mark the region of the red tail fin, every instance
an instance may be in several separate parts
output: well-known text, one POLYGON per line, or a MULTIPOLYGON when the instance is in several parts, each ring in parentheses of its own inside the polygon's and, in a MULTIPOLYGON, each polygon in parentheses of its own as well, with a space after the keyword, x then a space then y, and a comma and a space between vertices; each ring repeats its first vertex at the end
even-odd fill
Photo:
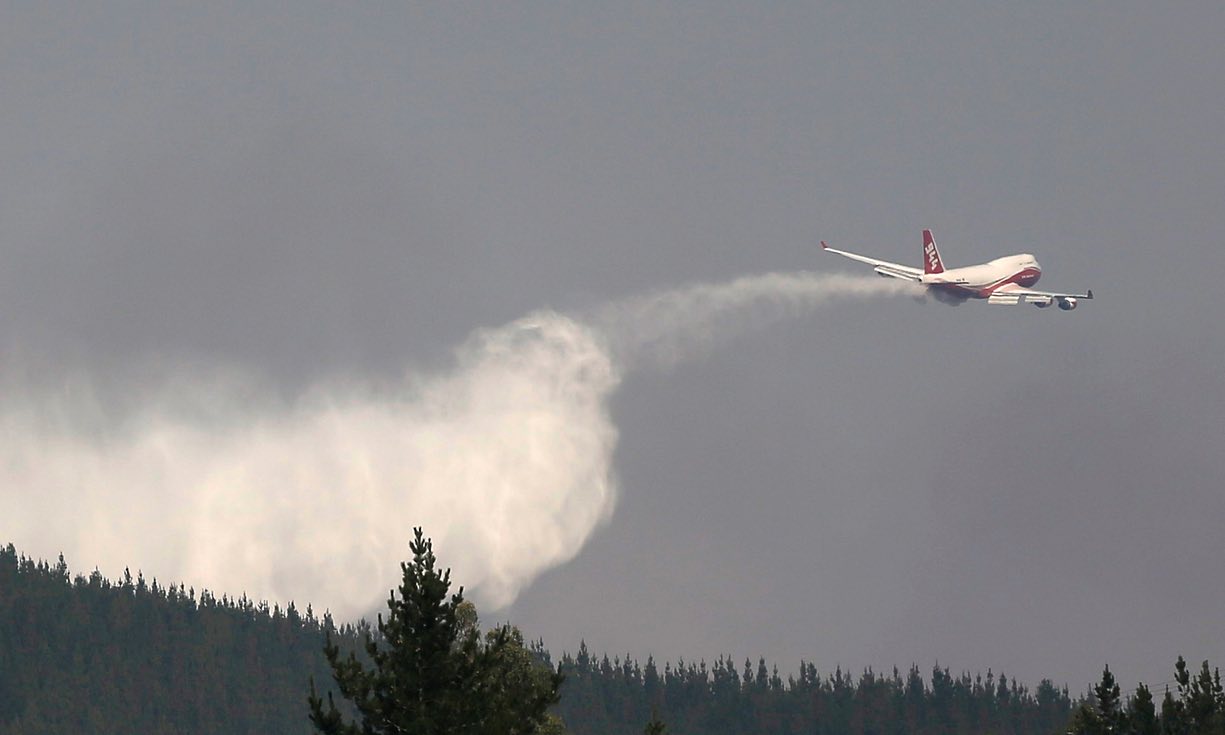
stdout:
POLYGON ((944 272, 944 268, 942 260, 930 230, 924 229, 923 234, 924 246, 923 250, 924 262, 924 270, 925 274, 935 274, 944 272))

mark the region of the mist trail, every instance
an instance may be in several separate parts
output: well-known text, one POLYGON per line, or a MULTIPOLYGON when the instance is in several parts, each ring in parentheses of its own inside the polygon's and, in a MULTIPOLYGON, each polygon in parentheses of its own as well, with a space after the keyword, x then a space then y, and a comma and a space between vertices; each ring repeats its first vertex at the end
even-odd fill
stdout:
POLYGON ((695 284, 609 303, 587 319, 597 329, 608 335, 610 349, 620 365, 630 369, 642 366, 671 367, 685 359, 701 355, 717 343, 784 319, 806 316, 833 298, 886 296, 906 294, 919 297, 924 289, 900 280, 813 273, 800 271, 747 276, 717 284, 695 284))
POLYGON ((445 561, 482 607, 504 607, 541 572, 573 558, 594 530, 611 518, 618 492, 612 459, 618 436, 607 406, 626 370, 671 366, 728 338, 786 317, 806 315, 830 299, 912 293, 911 285, 887 280, 778 272, 716 284, 698 284, 616 302, 580 316, 540 311, 498 328, 477 330, 456 350, 453 368, 443 375, 406 377, 392 389, 337 382, 319 384, 288 407, 250 405, 254 384, 240 379, 212 382, 188 376, 147 391, 121 422, 100 427, 88 390, 18 399, 10 389, 0 400, 0 543, 11 541, 27 554, 50 557, 62 551, 76 569, 97 567, 112 578, 128 566, 160 579, 229 594, 327 608, 340 620, 353 619, 377 607, 398 578, 412 526, 424 526, 445 561))

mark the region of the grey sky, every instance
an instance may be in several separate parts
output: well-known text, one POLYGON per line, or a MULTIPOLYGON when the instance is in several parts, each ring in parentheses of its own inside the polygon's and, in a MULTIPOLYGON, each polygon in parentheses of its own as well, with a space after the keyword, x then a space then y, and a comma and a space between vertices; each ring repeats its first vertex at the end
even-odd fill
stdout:
MULTIPOLYGON (((917 263, 921 228, 932 227, 947 262, 970 263, 1021 250, 1037 254, 1047 289, 1093 288, 1100 298, 1073 313, 888 301, 838 305, 736 341, 672 370, 631 373, 613 401, 621 498, 616 514, 573 562, 545 574, 504 614, 558 650, 579 644, 662 659, 764 655, 790 670, 802 656, 820 668, 931 664, 1085 684, 1108 662, 1126 685, 1167 680, 1175 654, 1223 659, 1225 482, 1222 300, 1225 96, 1224 7, 1217 3, 854 4, 533 5, 137 4, 79 7, 3 3, 0 17, 0 362, 52 382, 78 371, 123 383, 151 360, 250 367, 288 396, 317 378, 386 376, 443 363, 472 328, 500 325, 542 305, 575 310, 650 289, 774 270, 853 268, 813 247, 815 241, 917 263)), ((4 488, 4 503, 21 503, 21 488, 4 488)))

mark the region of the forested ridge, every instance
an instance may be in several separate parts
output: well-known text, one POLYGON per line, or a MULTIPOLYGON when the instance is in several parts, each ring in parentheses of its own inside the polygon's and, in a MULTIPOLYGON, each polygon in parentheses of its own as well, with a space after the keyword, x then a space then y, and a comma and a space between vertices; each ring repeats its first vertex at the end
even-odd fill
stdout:
MULTIPOLYGON (((20 556, 12 545, 0 549, 0 735, 50 733, 308 733, 306 698, 311 677, 324 690, 333 682, 322 648, 328 633, 344 647, 355 648, 366 624, 336 626, 329 616, 257 602, 147 581, 139 574, 112 581, 97 573, 73 576, 62 558, 53 564, 20 556)), ((956 674, 937 666, 926 679, 916 666, 902 672, 821 673, 809 662, 785 677, 763 660, 738 666, 726 655, 713 661, 663 663, 591 654, 584 645, 553 664, 541 642, 532 649, 565 677, 557 710, 569 732, 584 735, 639 733, 654 714, 667 724, 669 733, 933 733, 1050 733, 1065 730, 1075 704, 1067 692, 1044 679, 1034 690, 1005 676, 956 674)))
POLYGON ((823 676, 812 663, 802 663, 798 675, 783 677, 763 660, 743 662, 742 671, 730 657, 722 656, 712 664, 679 662, 658 667, 651 658, 644 666, 629 658, 595 660, 582 645, 577 656, 563 655, 558 668, 566 678, 559 713, 575 732, 638 734, 653 714, 660 716, 672 733, 782 734, 903 733, 961 734, 978 733, 1054 733, 1066 726, 1073 704, 1067 691, 1044 679, 1034 691, 1003 675, 952 675, 947 668, 935 667, 927 681, 914 665, 903 675, 896 669, 886 675, 867 670, 853 675, 838 668, 823 676))
POLYGON ((19 556, 11 545, 0 550, 0 734, 71 733, 272 733, 307 732, 305 705, 309 677, 328 683, 331 674, 322 653, 325 629, 344 639, 353 638, 353 626, 335 627, 329 617, 317 618, 310 609, 301 614, 292 603, 286 610, 241 597, 237 599, 156 583, 128 574, 114 583, 98 573, 72 578, 62 556, 56 565, 19 556))

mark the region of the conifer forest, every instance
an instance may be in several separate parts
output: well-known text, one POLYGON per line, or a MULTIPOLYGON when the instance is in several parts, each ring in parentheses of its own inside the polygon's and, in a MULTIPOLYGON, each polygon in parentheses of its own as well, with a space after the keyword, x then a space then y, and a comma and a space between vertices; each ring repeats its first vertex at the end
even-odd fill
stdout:
MULTIPOLYGON (((212 594, 125 573, 120 580, 72 573, 62 557, 54 563, 27 558, 10 545, 0 549, 0 734, 75 733, 310 733, 307 700, 313 684, 330 693, 335 684, 325 647, 366 660, 362 640, 380 641, 380 629, 365 622, 340 624, 316 611, 212 594)), ((728 656, 668 663, 593 652, 581 641, 575 651, 552 656, 542 640, 524 644, 512 627, 503 626, 547 679, 560 680, 559 696, 545 725, 528 731, 605 735, 639 733, 651 724, 667 733, 933 733, 1220 733, 1223 713, 1220 678, 1205 662, 1197 674, 1180 658, 1175 672, 1176 688, 1159 705, 1144 686, 1124 696, 1107 668, 1101 683, 1076 693, 1045 679, 1032 686, 992 671, 972 674, 938 666, 926 671, 914 665, 885 672, 825 670, 804 662, 796 672, 783 672, 763 659, 738 661, 728 656)), ((354 711, 342 702, 340 712, 354 711)))

